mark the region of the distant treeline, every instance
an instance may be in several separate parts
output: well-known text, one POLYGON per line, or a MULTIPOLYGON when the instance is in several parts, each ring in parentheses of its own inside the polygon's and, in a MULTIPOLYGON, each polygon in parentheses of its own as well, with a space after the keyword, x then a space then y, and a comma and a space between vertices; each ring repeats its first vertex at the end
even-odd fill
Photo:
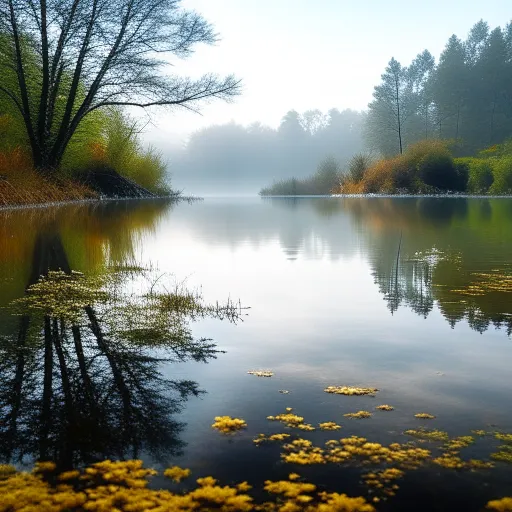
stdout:
POLYGON ((339 162, 338 178, 330 181, 320 178, 326 163, 320 163, 315 174, 311 170, 309 178, 301 179, 297 176, 284 180, 275 180, 273 185, 260 190, 262 195, 294 195, 297 190, 302 194, 355 193, 425 193, 452 191, 474 193, 512 194, 512 142, 508 142, 512 137, 512 22, 503 29, 499 27, 491 31, 487 23, 480 21, 471 28, 467 38, 463 41, 454 35, 450 38, 437 64, 428 49, 419 54, 407 68, 392 58, 374 91, 374 98, 364 116, 363 131, 364 144, 367 151, 356 154, 349 162, 339 162))
POLYGON ((293 110, 288 112, 282 119, 279 127, 275 129, 256 123, 246 127, 233 123, 209 127, 192 134, 184 150, 171 156, 174 183, 177 188, 184 188, 198 193, 231 191, 236 192, 257 192, 265 183, 292 178, 302 179, 311 174, 319 162, 330 156, 342 163, 347 162, 354 153, 363 150, 362 133, 365 115, 356 111, 331 109, 327 114, 316 110, 308 111, 301 114, 293 110))

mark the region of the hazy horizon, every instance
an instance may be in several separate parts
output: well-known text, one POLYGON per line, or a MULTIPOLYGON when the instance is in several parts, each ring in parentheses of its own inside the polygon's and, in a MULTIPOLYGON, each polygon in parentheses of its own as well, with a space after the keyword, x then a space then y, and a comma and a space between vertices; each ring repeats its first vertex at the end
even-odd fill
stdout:
POLYGON ((200 12, 213 26, 221 39, 215 47, 199 46, 189 59, 173 61, 176 74, 198 76, 205 72, 213 72, 221 75, 232 73, 243 80, 243 94, 232 103, 214 102, 201 110, 201 115, 182 109, 153 111, 152 125, 147 128, 144 138, 163 151, 181 146, 190 134, 205 127, 233 122, 245 126, 258 122, 276 129, 282 117, 288 110, 304 111, 316 108, 325 112, 331 108, 365 110, 372 97, 373 89, 392 56, 406 66, 424 49, 428 49, 437 60, 450 36, 466 37, 471 27, 482 18, 492 27, 503 26, 512 18, 509 1, 495 0, 486 3, 451 1, 449 5, 440 0, 412 6, 403 0, 392 0, 385 4, 372 0, 362 3, 338 2, 334 0, 321 0, 315 2, 283 0, 277 5, 269 0, 251 3, 232 0, 183 0, 183 7, 200 12))

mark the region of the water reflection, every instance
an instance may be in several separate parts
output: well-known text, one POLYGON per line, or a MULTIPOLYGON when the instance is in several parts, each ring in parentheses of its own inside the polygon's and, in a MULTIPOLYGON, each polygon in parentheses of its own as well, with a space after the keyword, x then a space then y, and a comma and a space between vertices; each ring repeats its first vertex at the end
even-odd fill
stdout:
MULTIPOLYGON (((66 210, 70 216, 55 219, 56 212, 44 211, 27 236, 3 240, 4 247, 11 244, 3 263, 5 268, 14 263, 11 253, 26 254, 32 244, 30 259, 20 262, 8 287, 2 289, 3 303, 9 300, 2 313, 4 325, 0 338, 0 456, 2 461, 28 465, 34 460, 53 460, 61 470, 108 458, 120 459, 150 456, 156 461, 163 461, 181 452, 184 445, 179 436, 185 426, 175 418, 189 398, 204 393, 195 381, 165 378, 160 371, 163 363, 192 360, 205 363, 220 353, 210 339, 192 337, 190 321, 207 317, 237 321, 241 314, 240 307, 231 303, 212 306, 205 304, 199 294, 178 286, 166 288, 151 277, 153 273, 133 264, 133 238, 140 229, 151 229, 161 212, 160 205, 152 211, 145 204, 141 210, 131 209, 131 216, 109 207, 81 212, 66 210), (68 222, 81 221, 79 225, 73 223, 73 233, 81 238, 84 245, 74 243, 72 251, 65 250, 69 241, 68 222), (72 259, 87 267, 88 273, 74 272, 72 259), (28 276, 20 294, 20 282, 24 274, 28 276)), ((3 222, 3 232, 10 224, 3 222)))
POLYGON ((508 257, 512 248, 510 205, 507 200, 433 199, 398 200, 382 199, 366 202, 363 208, 355 208, 356 220, 372 228, 365 236, 375 281, 385 298, 392 314, 403 304, 425 318, 432 312, 435 303, 452 327, 463 319, 476 331, 483 332, 491 326, 503 327, 510 336, 512 332, 511 269, 508 257), (397 262, 400 233, 403 237, 400 256, 397 262), (501 281, 503 286, 490 286, 493 281, 501 281))
POLYGON ((195 238, 213 246, 230 246, 234 249, 248 245, 254 249, 277 242, 285 258, 293 260, 351 260, 360 257, 369 263, 371 273, 391 312, 405 306, 425 318, 437 307, 452 326, 465 319, 475 330, 482 332, 491 326, 502 327, 510 334, 512 322, 511 288, 493 289, 484 286, 483 293, 473 295, 467 292, 482 280, 481 274, 493 274, 496 279, 507 280, 512 274, 509 256, 512 251, 512 201, 505 199, 422 198, 268 198, 260 201, 207 201, 190 209, 173 212, 174 221, 185 231, 192 233, 195 238), (402 239, 399 261, 397 266, 397 253, 401 235, 402 239))

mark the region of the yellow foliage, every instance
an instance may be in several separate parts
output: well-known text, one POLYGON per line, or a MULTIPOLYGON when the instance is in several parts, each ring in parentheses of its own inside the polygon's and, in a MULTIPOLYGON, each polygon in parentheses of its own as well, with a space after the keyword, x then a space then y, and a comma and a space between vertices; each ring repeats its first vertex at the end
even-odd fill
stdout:
POLYGON ((271 421, 280 421, 288 427, 295 428, 305 431, 313 431, 316 429, 310 424, 304 423, 304 418, 300 416, 296 415, 292 413, 293 409, 288 406, 285 413, 280 414, 276 416, 268 416, 267 419, 271 421))
POLYGON ((168 477, 176 482, 180 482, 184 479, 189 477, 191 473, 190 469, 183 469, 177 466, 172 466, 174 467, 169 468, 164 471, 164 476, 168 477))
POLYGON ((356 419, 361 419, 370 418, 372 415, 373 414, 367 411, 359 411, 355 413, 350 413, 344 414, 344 416, 349 418, 356 419))
POLYGON ((394 409, 395 408, 389 405, 385 404, 384 405, 376 406, 375 409, 385 411, 393 411, 394 409))
POLYGON ((218 416, 214 418, 215 422, 212 424, 212 428, 216 429, 223 433, 228 434, 236 432, 242 429, 247 427, 246 422, 242 419, 237 418, 233 418, 229 416, 218 416))
POLYGON ((512 443, 512 434, 496 433, 495 435, 496 439, 500 440, 506 443, 512 443))
POLYGON ((512 464, 512 453, 504 450, 502 450, 495 453, 491 454, 491 458, 498 461, 512 464))
POLYGON ((412 429, 406 430, 404 433, 408 435, 422 439, 434 441, 448 441, 449 437, 447 433, 443 431, 437 430, 429 430, 421 428, 417 430, 412 429))
POLYGON ((252 441, 256 444, 260 444, 264 442, 283 441, 290 437, 290 434, 282 433, 278 434, 274 434, 267 437, 265 434, 259 434, 257 438, 252 441))
POLYGON ((415 417, 419 419, 435 419, 435 416, 432 415, 428 413, 419 413, 414 415, 416 416, 415 417))
POLYGON ((486 506, 489 509, 499 512, 512 512, 512 497, 506 497, 499 500, 493 500, 488 502, 486 506))
POLYGON ((328 386, 324 391, 331 394, 340 394, 349 396, 356 395, 356 396, 367 395, 374 396, 379 390, 375 388, 367 388, 347 386, 328 386))
POLYGON ((341 429, 342 427, 334 422, 326 422, 324 423, 320 423, 319 426, 321 430, 323 430, 332 431, 341 429))
POLYGON ((394 193, 402 189, 406 189, 413 193, 418 191, 418 187, 421 183, 418 176, 418 167, 426 157, 450 156, 446 141, 430 139, 418 142, 408 147, 404 153, 395 157, 377 161, 364 172, 362 179, 358 183, 346 179, 335 192, 346 194, 359 194, 380 193, 387 194, 394 193))

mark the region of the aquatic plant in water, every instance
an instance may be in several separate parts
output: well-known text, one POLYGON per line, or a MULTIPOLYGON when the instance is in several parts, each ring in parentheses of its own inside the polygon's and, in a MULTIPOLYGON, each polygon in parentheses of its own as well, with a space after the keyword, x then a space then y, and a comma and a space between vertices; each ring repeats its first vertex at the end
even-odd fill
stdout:
POLYGON ((375 409, 385 411, 393 411, 394 409, 395 408, 391 406, 386 404, 384 404, 382 405, 376 406, 375 409))
POLYGON ((183 469, 177 466, 172 466, 174 467, 169 468, 164 471, 164 476, 165 476, 179 483, 182 480, 189 477, 191 473, 190 469, 183 469))
MULTIPOLYGON (((101 511, 105 510, 136 511, 188 511, 220 509, 225 511, 314 512, 356 511, 373 512, 376 504, 395 496, 400 487, 399 482, 409 470, 414 470, 430 463, 452 470, 490 470, 495 465, 490 461, 462 459, 459 452, 476 442, 473 436, 449 437, 447 433, 439 430, 418 429, 406 431, 406 435, 441 443, 441 453, 435 456, 430 449, 421 448, 410 442, 385 445, 357 436, 329 440, 321 446, 316 446, 311 439, 293 438, 290 433, 260 434, 253 440, 256 445, 267 442, 282 443, 281 459, 287 464, 310 465, 334 464, 366 468, 361 477, 367 489, 368 497, 353 497, 337 492, 318 492, 315 484, 303 481, 298 473, 291 472, 287 480, 266 480, 263 489, 276 498, 257 504, 249 493, 252 486, 245 482, 230 486, 220 486, 212 476, 197 479, 198 487, 186 493, 175 493, 147 488, 148 480, 156 471, 144 468, 141 461, 114 462, 107 460, 85 468, 56 474, 56 465, 51 462, 39 462, 31 473, 18 473, 13 466, 0 465, 0 510, 10 511, 23 510, 44 510, 59 512, 78 510, 101 511)), ((227 416, 218 416, 213 427, 227 433, 236 431, 247 426, 244 420, 227 416)), ((508 462, 506 455, 512 460, 511 434, 499 432, 494 435, 503 443, 499 452, 503 457, 492 455, 495 460, 508 462)), ((286 408, 286 412, 271 418, 293 426, 304 425, 304 418, 293 414, 293 408, 286 408)), ((190 470, 174 466, 164 471, 164 475, 178 483, 191 475, 190 470)), ((511 498, 488 501, 487 509, 505 512, 512 502, 511 498)), ((331 431, 340 426, 333 422, 325 422, 319 426, 331 431)))
POLYGON ((324 423, 320 423, 319 426, 321 430, 329 431, 333 431, 340 430, 342 427, 334 422, 326 422, 324 423))
POLYGON ((512 293, 512 274, 505 271, 501 271, 496 269, 489 273, 473 272, 471 275, 476 279, 463 288, 451 290, 454 293, 469 296, 483 296, 489 293, 512 293))
POLYGON ((495 433, 495 438, 505 443, 509 443, 512 444, 512 434, 499 433, 495 433))
POLYGON ((344 414, 344 416, 349 418, 356 419, 361 419, 370 418, 372 415, 373 414, 367 411, 359 411, 355 413, 350 413, 344 414))
MULTIPOLYGON (((31 473, 19 472, 12 468, 0 475, 0 511, 32 511, 63 512, 85 510, 101 512, 114 510, 130 512, 141 512, 154 510, 160 512, 188 512, 206 510, 221 510, 225 512, 249 512, 254 510, 273 512, 293 511, 316 512, 374 512, 375 508, 362 497, 351 497, 345 494, 318 492, 315 484, 299 482, 300 476, 294 473, 289 474, 289 480, 265 481, 264 490, 275 498, 258 505, 247 492, 252 488, 246 481, 230 486, 220 486, 217 480, 209 476, 197 479, 197 487, 189 492, 180 493, 148 488, 149 478, 157 474, 154 470, 144 468, 141 460, 114 462, 107 460, 78 471, 72 482, 55 475, 55 465, 51 463, 37 465, 31 473), (66 480, 66 484, 52 486, 49 482, 53 476, 56 481, 66 480)), ((173 467, 163 473, 172 478, 191 474, 188 469, 173 467)))
POLYGON ((507 444, 503 444, 505 445, 500 445, 498 449, 499 451, 495 453, 491 454, 491 458, 498 461, 512 464, 512 446, 507 444))
POLYGON ((329 386, 323 390, 331 394, 339 394, 349 396, 355 395, 356 396, 367 395, 374 396, 379 390, 375 388, 367 388, 347 386, 329 386))
POLYGON ((493 510, 497 512, 512 512, 512 497, 507 497, 497 500, 492 500, 487 503, 486 508, 493 510))
POLYGON ((435 416, 428 413, 417 413, 419 414, 415 414, 415 418, 422 419, 433 419, 437 418, 435 416))
POLYGON ((264 434, 259 434, 258 437, 253 440, 254 443, 258 445, 259 444, 267 442, 279 441, 283 441, 290 437, 291 437, 291 435, 286 433, 277 433, 279 434, 275 434, 268 436, 264 434))
POLYGON ((234 433, 242 429, 247 427, 247 423, 242 419, 237 418, 233 418, 229 416, 218 416, 214 418, 215 422, 211 426, 215 429, 222 433, 227 434, 234 433))
POLYGON ((434 429, 428 430, 423 428, 418 429, 410 429, 405 431, 404 434, 411 436, 416 437, 420 439, 434 441, 448 441, 449 439, 448 433, 443 431, 434 429))
POLYGON ((37 282, 29 287, 25 296, 12 302, 13 309, 19 314, 36 313, 64 319, 76 323, 84 313, 84 308, 99 303, 105 303, 108 298, 108 294, 103 288, 105 280, 95 277, 85 277, 82 273, 72 271, 70 274, 60 271, 49 271, 46 276, 41 276, 37 282))
POLYGON ((293 413, 293 409, 289 407, 285 409, 285 413, 278 414, 277 416, 268 416, 266 420, 275 421, 279 421, 288 427, 292 428, 296 428, 305 431, 312 431, 317 430, 312 425, 304 422, 304 418, 293 413))
POLYGON ((270 370, 252 370, 247 372, 248 374, 257 376, 258 377, 271 377, 275 374, 270 370))

